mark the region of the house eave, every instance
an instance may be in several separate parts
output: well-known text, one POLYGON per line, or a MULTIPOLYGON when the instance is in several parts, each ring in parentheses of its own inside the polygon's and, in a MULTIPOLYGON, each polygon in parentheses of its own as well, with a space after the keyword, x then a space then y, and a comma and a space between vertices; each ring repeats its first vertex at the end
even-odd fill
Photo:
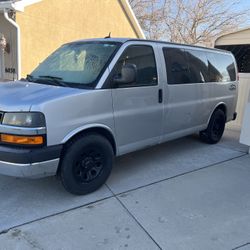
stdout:
POLYGON ((10 10, 14 10, 13 2, 11 1, 8 1, 4 2, 0 2, 0 12, 4 12, 4 10, 9 9, 10 10))
POLYGON ((27 6, 43 1, 41 0, 21 0, 16 2, 10 1, 0 2, 0 12, 4 12, 4 10, 12 10, 18 12, 24 12, 25 7, 27 7, 27 6))

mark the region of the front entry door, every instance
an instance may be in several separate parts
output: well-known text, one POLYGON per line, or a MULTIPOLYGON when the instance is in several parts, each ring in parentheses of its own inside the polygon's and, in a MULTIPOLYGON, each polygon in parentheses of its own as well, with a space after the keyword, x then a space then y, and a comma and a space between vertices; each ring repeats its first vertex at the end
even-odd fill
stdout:
POLYGON ((158 143, 160 141, 162 133, 163 105, 161 97, 159 99, 159 93, 161 93, 161 86, 159 86, 157 74, 156 63, 153 47, 146 45, 132 45, 127 47, 118 61, 114 69, 114 75, 120 75, 122 65, 131 64, 136 65, 137 77, 135 82, 118 86, 112 89, 113 104, 116 135, 120 154, 127 153, 134 150, 158 143))

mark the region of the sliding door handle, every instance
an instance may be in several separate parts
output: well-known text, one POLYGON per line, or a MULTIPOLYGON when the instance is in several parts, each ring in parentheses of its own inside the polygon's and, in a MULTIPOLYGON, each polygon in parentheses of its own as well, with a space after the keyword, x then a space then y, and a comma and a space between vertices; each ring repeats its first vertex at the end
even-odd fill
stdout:
POLYGON ((162 89, 159 89, 158 92, 158 102, 161 103, 163 102, 163 93, 162 89))

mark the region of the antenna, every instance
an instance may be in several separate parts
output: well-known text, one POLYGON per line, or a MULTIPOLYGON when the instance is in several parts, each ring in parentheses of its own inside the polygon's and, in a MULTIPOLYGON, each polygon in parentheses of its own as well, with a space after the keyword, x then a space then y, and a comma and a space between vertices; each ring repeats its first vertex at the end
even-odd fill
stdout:
POLYGON ((107 39, 110 38, 111 38, 111 32, 109 32, 109 35, 103 38, 107 39))

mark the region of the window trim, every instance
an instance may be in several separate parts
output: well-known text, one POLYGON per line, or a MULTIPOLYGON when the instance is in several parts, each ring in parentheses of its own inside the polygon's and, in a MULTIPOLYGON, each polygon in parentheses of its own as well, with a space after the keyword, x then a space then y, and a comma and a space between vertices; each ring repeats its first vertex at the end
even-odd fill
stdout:
POLYGON ((158 86, 159 84, 159 79, 157 63, 156 59, 156 55, 155 51, 154 46, 153 46, 149 44, 131 44, 124 48, 124 49, 119 57, 115 63, 107 79, 104 84, 104 88, 107 89, 118 89, 125 88, 123 89, 130 88, 143 87, 147 87, 158 86), (155 66, 156 71, 157 79, 155 84, 129 84, 122 86, 115 86, 114 81, 113 83, 114 71, 116 70, 116 66, 120 59, 124 54, 129 47, 149 47, 152 49, 155 66))

